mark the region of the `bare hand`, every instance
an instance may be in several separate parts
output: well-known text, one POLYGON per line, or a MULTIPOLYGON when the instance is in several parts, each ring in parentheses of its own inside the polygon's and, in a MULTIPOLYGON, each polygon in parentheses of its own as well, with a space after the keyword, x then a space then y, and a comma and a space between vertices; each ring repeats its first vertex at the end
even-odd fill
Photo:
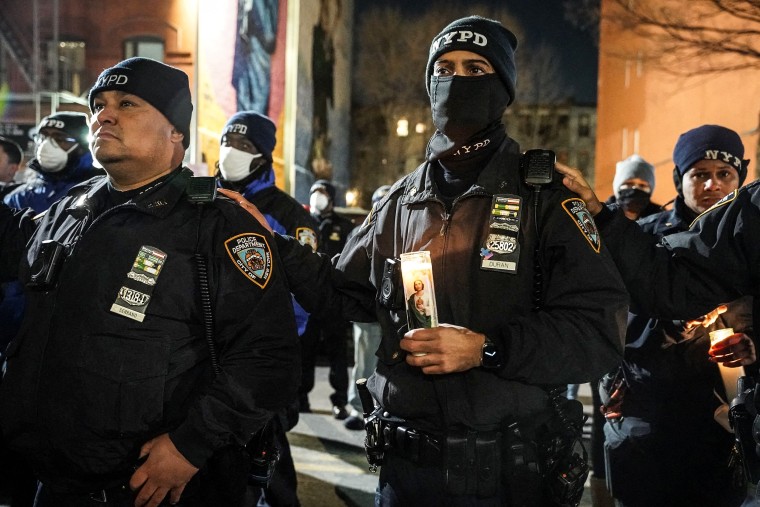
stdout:
POLYGON ((270 234, 274 234, 272 229, 263 214, 259 211, 257 207, 244 198, 240 193, 229 189, 219 188, 218 192, 222 194, 236 202, 257 220, 261 226, 268 230, 270 234))
POLYGON ((407 332, 400 343, 400 347, 409 353, 406 358, 408 365, 421 367, 424 374, 439 374, 465 371, 480 366, 482 347, 485 341, 485 336, 462 327, 449 324, 442 324, 438 327, 415 329, 407 332))
POLYGON ((555 162, 555 167, 558 172, 564 175, 563 184, 570 190, 576 193, 584 201, 589 212, 594 216, 601 211, 603 206, 592 189, 579 170, 570 167, 559 162, 555 162))
POLYGON ((712 345, 708 352, 710 361, 723 364, 728 367, 735 367, 744 366, 752 364, 756 361, 756 355, 754 343, 746 334, 740 333, 736 333, 712 345))
POLYGON ((714 323, 721 314, 725 313, 728 309, 726 305, 721 305, 716 308, 710 312, 696 319, 686 322, 685 326, 685 330, 689 331, 699 326, 708 327, 714 323))
POLYGON ((141 449, 140 457, 148 456, 144 464, 138 468, 132 476, 129 485, 134 492, 139 490, 135 502, 135 507, 157 507, 169 492, 170 496, 170 504, 177 504, 186 485, 198 470, 179 452, 167 434, 162 434, 144 444, 141 449))

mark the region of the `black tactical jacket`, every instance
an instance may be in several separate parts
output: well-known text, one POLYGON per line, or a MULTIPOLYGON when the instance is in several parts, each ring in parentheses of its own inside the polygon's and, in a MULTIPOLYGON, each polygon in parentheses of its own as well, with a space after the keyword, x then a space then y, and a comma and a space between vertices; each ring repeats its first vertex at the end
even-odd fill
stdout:
POLYGON ((7 372, 0 389, 0 423, 7 442, 31 461, 45 483, 71 490, 92 491, 129 476, 142 443, 166 431, 180 452, 198 468, 216 450, 230 443, 244 444, 274 412, 294 398, 298 379, 298 345, 290 296, 270 234, 234 203, 222 198, 203 205, 190 203, 184 191, 191 173, 185 169, 122 205, 100 212, 106 187, 105 177, 95 178, 74 189, 34 225, 29 214, 0 208, 0 244, 4 269, 12 269, 12 256, 22 252, 20 279, 27 284, 35 271, 42 241, 52 239, 65 245, 64 261, 50 287, 27 289, 27 311, 21 332, 9 348, 7 372), (221 373, 212 377, 198 288, 195 252, 207 257, 210 296, 215 316, 213 332, 221 373), (166 255, 137 255, 146 247, 166 255), (140 305, 147 303, 142 322, 140 305), (31 235, 27 248, 19 246, 31 235))

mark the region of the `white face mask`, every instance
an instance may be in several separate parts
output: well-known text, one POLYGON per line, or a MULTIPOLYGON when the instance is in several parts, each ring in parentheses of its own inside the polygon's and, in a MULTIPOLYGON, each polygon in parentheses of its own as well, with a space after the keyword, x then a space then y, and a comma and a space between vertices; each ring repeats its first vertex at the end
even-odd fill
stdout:
POLYGON ((310 205, 311 209, 316 210, 320 212, 324 211, 329 205, 329 200, 327 196, 320 192, 316 191, 311 194, 310 199, 310 205))
POLYGON ((37 146, 36 157, 42 169, 46 172, 53 173, 61 171, 66 165, 68 161, 68 154, 78 147, 75 143, 68 151, 64 150, 51 138, 47 138, 37 146))
POLYGON ((219 168, 223 179, 227 181, 236 182, 241 180, 250 174, 251 170, 251 164, 255 159, 263 157, 261 154, 253 154, 245 152, 229 146, 221 146, 220 151, 219 168))

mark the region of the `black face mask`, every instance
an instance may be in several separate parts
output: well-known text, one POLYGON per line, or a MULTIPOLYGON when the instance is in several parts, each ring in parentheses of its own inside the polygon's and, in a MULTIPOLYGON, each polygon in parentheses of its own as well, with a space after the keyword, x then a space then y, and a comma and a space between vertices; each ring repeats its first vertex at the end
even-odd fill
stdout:
POLYGON ((485 76, 469 77, 455 76, 431 77, 430 86, 430 97, 433 122, 437 130, 456 144, 461 145, 494 124, 499 123, 510 99, 509 93, 497 74, 490 74, 485 76))
POLYGON ((617 202, 621 205, 624 210, 638 214, 642 212, 650 202, 651 195, 643 190, 635 188, 628 188, 619 191, 619 195, 617 198, 617 202))

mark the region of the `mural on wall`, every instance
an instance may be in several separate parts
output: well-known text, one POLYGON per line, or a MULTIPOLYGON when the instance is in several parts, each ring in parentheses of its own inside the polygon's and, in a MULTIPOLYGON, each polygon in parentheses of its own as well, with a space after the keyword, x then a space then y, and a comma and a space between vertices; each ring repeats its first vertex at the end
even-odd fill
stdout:
POLYGON ((277 45, 277 25, 279 0, 238 0, 237 13, 237 37, 235 43, 235 50, 232 83, 237 93, 237 107, 239 111, 248 110, 267 115, 271 81, 271 59, 277 45))
POLYGON ((276 182, 281 187, 284 183, 282 148, 284 113, 285 53, 287 22, 287 0, 217 0, 213 2, 201 2, 199 21, 198 82, 199 87, 198 110, 198 131, 202 156, 211 174, 215 173, 215 167, 218 157, 220 133, 228 118, 238 111, 252 110, 270 117, 278 125, 277 145, 273 154, 276 182))
POLYGON ((297 3, 299 24, 288 23, 288 0, 216 0, 199 3, 198 80, 197 113, 199 148, 208 172, 213 175, 218 158, 220 133, 227 119, 238 110, 252 110, 268 115, 277 124, 277 143, 273 155, 276 184, 287 190, 301 202, 308 202, 308 190, 317 176, 332 179, 340 190, 344 190, 348 179, 349 134, 350 116, 351 35, 353 0, 325 0, 297 3), (285 114, 285 79, 293 80, 295 95, 286 119, 285 114), (296 52, 295 67, 285 70, 286 49, 296 52), (288 30, 298 30, 297 46, 286 48, 288 30), (289 140, 285 137, 286 125, 291 125, 296 134, 289 140), (282 150, 287 145, 291 147, 287 169, 282 150))

